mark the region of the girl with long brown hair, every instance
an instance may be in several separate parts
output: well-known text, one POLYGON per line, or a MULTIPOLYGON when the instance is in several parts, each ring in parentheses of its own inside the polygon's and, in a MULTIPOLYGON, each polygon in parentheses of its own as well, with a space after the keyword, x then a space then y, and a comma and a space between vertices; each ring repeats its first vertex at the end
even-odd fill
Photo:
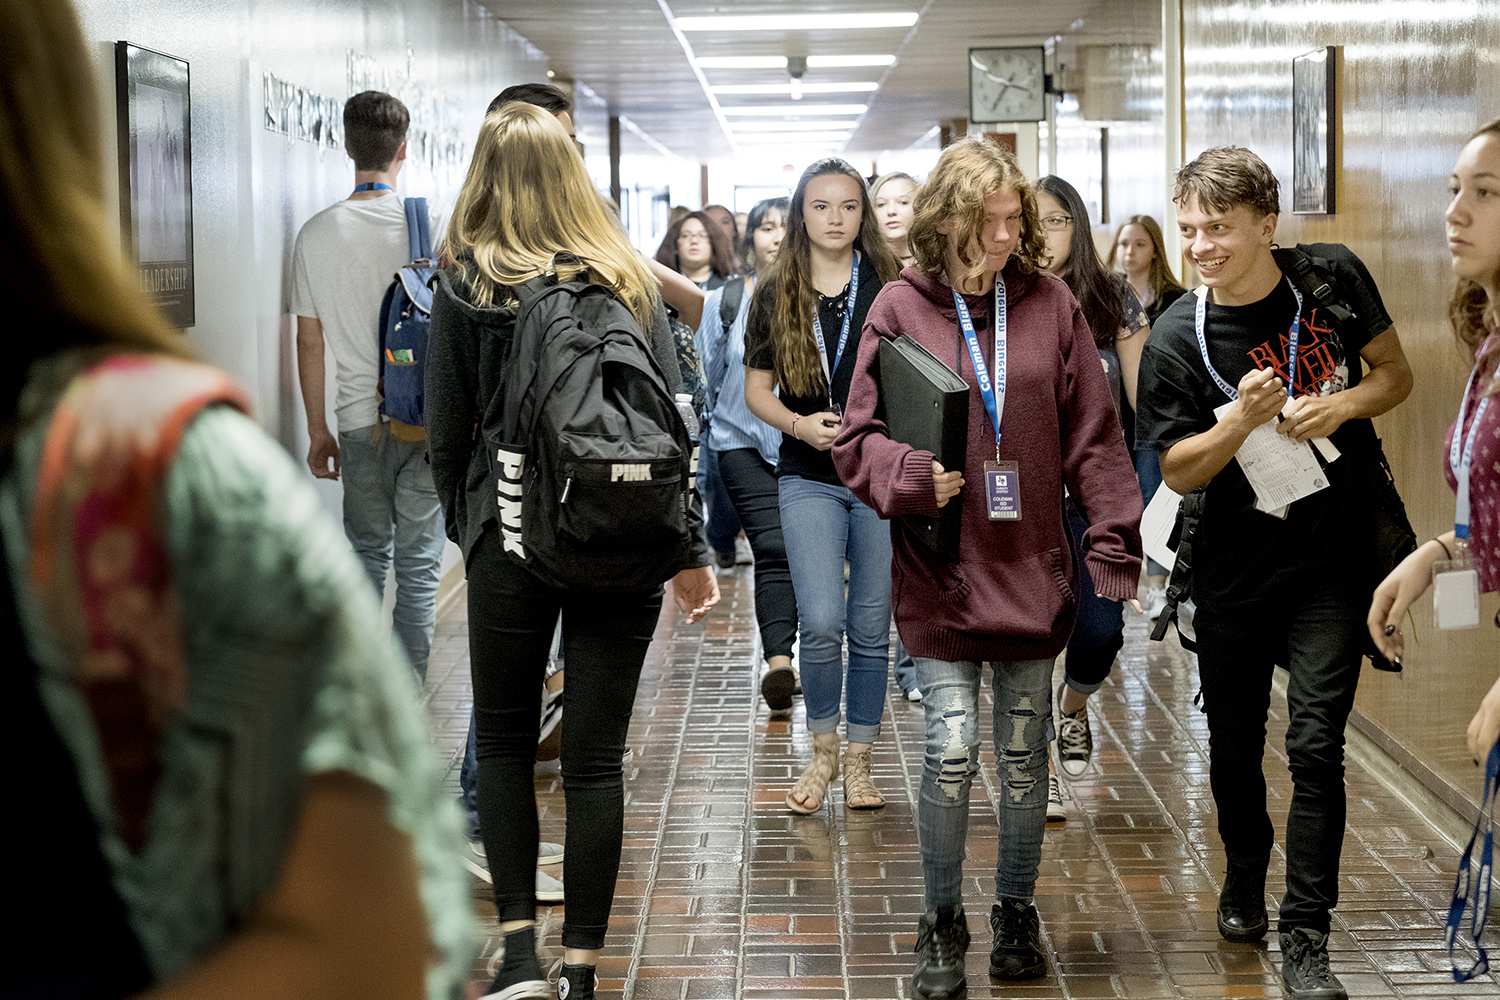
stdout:
POLYGON ((865 317, 881 285, 896 278, 896 264, 881 233, 863 177, 844 160, 827 157, 804 170, 791 199, 784 240, 769 273, 754 292, 745 334, 745 400, 752 413, 783 433, 777 469, 780 516, 796 597, 801 645, 801 676, 809 731, 813 736, 813 759, 786 797, 789 810, 808 814, 820 808, 830 781, 840 773, 839 708, 847 689, 848 745, 842 760, 845 802, 849 808, 879 808, 886 803, 870 778, 870 749, 881 728, 887 672, 890 594, 890 539, 888 526, 843 485, 829 453, 839 427, 865 317), (846 636, 849 647, 847 682, 842 650, 846 636), (846 595, 844 564, 849 566, 846 595))

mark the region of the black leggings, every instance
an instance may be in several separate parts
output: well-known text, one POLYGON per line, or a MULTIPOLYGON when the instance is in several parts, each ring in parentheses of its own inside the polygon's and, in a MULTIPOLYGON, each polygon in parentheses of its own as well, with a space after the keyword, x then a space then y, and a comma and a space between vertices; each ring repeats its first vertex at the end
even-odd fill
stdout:
POLYGON ((467 564, 469 627, 479 773, 478 806, 499 921, 534 920, 538 825, 533 772, 540 726, 541 690, 554 626, 560 611, 567 658, 561 730, 561 766, 567 812, 564 947, 598 950, 603 944, 620 864, 623 835, 622 757, 642 665, 661 610, 663 590, 624 594, 577 593, 550 588, 504 554, 492 524, 473 548, 467 564))
POLYGON ((755 598, 756 616, 765 657, 791 654, 798 627, 797 607, 780 519, 778 482, 773 469, 754 448, 742 448, 718 453, 718 471, 745 532, 754 557, 755 598))

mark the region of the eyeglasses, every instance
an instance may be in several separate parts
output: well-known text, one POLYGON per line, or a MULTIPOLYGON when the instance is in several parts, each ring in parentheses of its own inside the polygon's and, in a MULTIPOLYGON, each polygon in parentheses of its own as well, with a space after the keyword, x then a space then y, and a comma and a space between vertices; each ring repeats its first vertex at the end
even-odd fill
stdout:
POLYGON ((1067 215, 1054 215, 1041 218, 1040 223, 1044 230, 1054 232, 1061 231, 1067 228, 1072 222, 1072 217, 1067 215))
POLYGON ((680 232, 678 238, 679 242, 689 243, 695 241, 710 242, 710 236, 706 233, 698 233, 680 232))

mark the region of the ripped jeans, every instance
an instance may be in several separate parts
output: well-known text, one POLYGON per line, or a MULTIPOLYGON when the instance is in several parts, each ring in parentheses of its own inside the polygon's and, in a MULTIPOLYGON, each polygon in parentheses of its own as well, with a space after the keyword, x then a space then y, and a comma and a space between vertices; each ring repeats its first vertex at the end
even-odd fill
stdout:
MULTIPOLYGON (((914 660, 926 718, 926 744, 918 816, 927 910, 961 905, 970 787, 979 770, 978 712, 982 665, 974 662, 949 662, 919 657, 914 660)), ((999 781, 999 849, 995 874, 996 896, 1030 901, 1034 893, 1046 820, 1048 744, 1052 738, 1051 682, 1053 659, 993 663, 994 708, 993 735, 999 781)))

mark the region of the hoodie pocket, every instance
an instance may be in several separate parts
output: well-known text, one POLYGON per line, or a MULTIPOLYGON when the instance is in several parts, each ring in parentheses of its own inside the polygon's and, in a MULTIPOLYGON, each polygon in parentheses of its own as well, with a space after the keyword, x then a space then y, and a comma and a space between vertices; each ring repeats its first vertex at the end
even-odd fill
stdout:
POLYGON ((1014 560, 950 564, 937 571, 938 600, 945 623, 959 631, 1042 640, 1056 634, 1071 611, 1076 598, 1066 570, 1063 550, 1057 548, 1014 560))

